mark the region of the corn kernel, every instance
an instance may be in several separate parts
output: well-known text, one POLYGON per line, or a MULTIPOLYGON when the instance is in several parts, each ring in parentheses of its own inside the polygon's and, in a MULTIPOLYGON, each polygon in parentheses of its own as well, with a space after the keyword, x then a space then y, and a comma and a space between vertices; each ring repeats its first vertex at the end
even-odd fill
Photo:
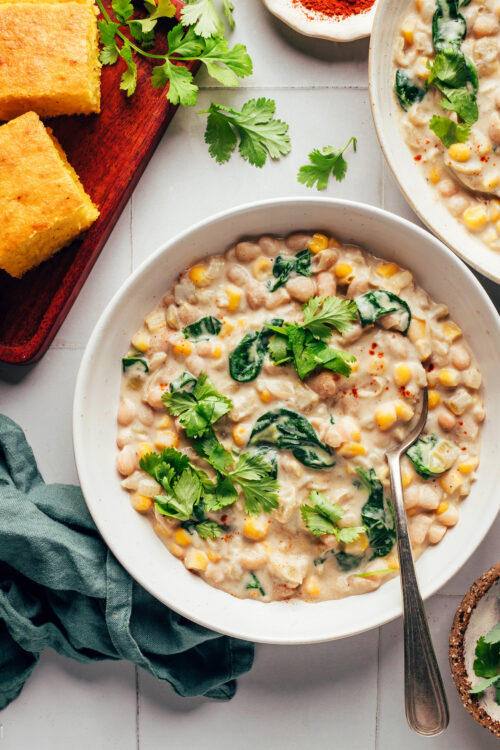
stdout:
POLYGON ((387 557, 387 566, 392 570, 398 570, 399 568, 399 560, 397 556, 392 554, 387 557))
POLYGON ((354 442, 344 442, 337 450, 338 454, 345 457, 353 457, 363 455, 365 455, 366 451, 364 446, 362 444, 354 442))
POLYGON ((217 359, 221 358, 222 354, 222 348, 219 346, 215 346, 212 352, 212 358, 217 359))
POLYGON ((484 156, 488 155, 491 151, 492 147, 491 142, 488 140, 484 140, 483 142, 478 145, 477 152, 480 156, 484 156))
POLYGON ((171 430, 163 430, 156 433, 154 444, 157 449, 160 450, 171 447, 177 447, 179 440, 177 433, 171 430))
POLYGON ((490 203, 490 220, 495 222, 500 219, 500 201, 496 200, 491 200, 490 203))
POLYGON ((439 371, 438 376, 438 380, 440 384, 446 387, 457 387, 459 380, 459 371, 449 368, 444 368, 439 371))
POLYGON ((430 74, 430 69, 428 63, 430 62, 428 57, 424 56, 417 57, 415 64, 415 70, 417 77, 423 80, 427 80, 430 74))
POLYGON ((411 470, 407 469, 402 471, 402 482, 403 488, 409 487, 412 482, 413 482, 414 476, 414 472, 411 470))
POLYGON ((160 429, 164 429, 169 428, 172 424, 172 420, 170 416, 166 415, 160 420, 160 421, 157 426, 160 429))
POLYGON ((146 334, 141 332, 137 332, 134 336, 131 341, 132 346, 136 349, 141 352, 145 352, 149 347, 149 338, 146 334))
POLYGON ((354 541, 350 543, 345 544, 345 552, 349 554, 359 554, 365 551, 369 545, 368 537, 365 533, 361 533, 359 537, 354 541))
POLYGON ((425 338, 426 333, 426 321, 415 317, 412 317, 410 325, 408 331, 408 337, 414 344, 417 340, 425 338))
POLYGON ((353 466, 349 463, 347 463, 344 468, 344 469, 348 474, 353 475, 357 474, 355 467, 353 466))
POLYGON ((252 268, 252 272, 255 279, 259 281, 263 281, 268 278, 271 274, 272 268, 272 264, 268 257, 261 256, 254 261, 252 268))
POLYGON ((259 395, 260 398, 263 403, 268 403, 272 400, 272 395, 270 391, 266 389, 265 389, 258 391, 259 395))
POLYGON ((404 363, 399 363, 394 369, 394 381, 397 386, 405 386, 409 383, 412 378, 412 369, 408 364, 404 363))
POLYGON ((184 559, 184 563, 187 569, 197 571, 206 571, 208 564, 208 559, 206 555, 203 551, 193 548, 188 550, 184 559))
POLYGON ((269 523, 265 516, 262 515, 257 517, 249 516, 245 521, 243 527, 243 532, 246 537, 255 541, 265 538, 269 530, 269 523))
POLYGON ((236 424, 233 428, 232 434, 234 443, 239 446, 243 446, 246 442, 246 436, 247 430, 245 426, 240 424, 236 424))
POLYGON ((375 419, 380 430, 384 431, 389 429, 393 426, 397 419, 397 415, 396 410, 394 404, 388 404, 383 406, 376 410, 375 415, 375 419))
POLYGON ((450 146, 448 151, 450 158, 456 161, 461 162, 465 162, 469 160, 471 153, 468 147, 465 143, 455 143, 450 146))
POLYGON ((154 531, 158 534, 167 538, 171 538, 173 536, 173 532, 171 528, 170 527, 157 522, 154 526, 154 531))
POLYGON ((240 318, 239 320, 238 318, 237 325, 240 327, 244 327, 247 323, 247 318, 240 318))
POLYGON ((350 364, 351 374, 355 372, 359 369, 359 365, 358 361, 356 361, 351 363, 350 364))
POLYGON ((476 457, 471 457, 466 460, 462 462, 458 465, 458 469, 461 473, 466 475, 472 473, 476 469, 479 464, 479 459, 476 457))
POLYGON ((145 318, 145 322, 147 327, 149 331, 153 333, 157 332, 166 328, 166 322, 164 313, 162 311, 158 311, 152 313, 145 318))
POLYGON ((153 450, 152 445, 148 442, 141 442, 137 448, 136 452, 139 459, 141 459, 147 454, 152 452, 153 450))
POLYGON ((396 274, 399 270, 399 267, 394 263, 387 263, 381 265, 377 267, 376 272, 379 275, 384 278, 389 278, 396 274))
POLYGON ((412 407, 408 404, 400 400, 395 402, 395 410, 398 418, 406 422, 410 421, 414 415, 414 411, 412 407))
POLYGON ((462 485, 462 478, 459 472, 455 471, 450 471, 446 474, 440 478, 439 483, 443 490, 448 494, 452 494, 456 490, 462 485))
POLYGON ((185 554, 186 550, 181 546, 174 542, 172 542, 170 546, 170 550, 173 555, 179 558, 183 558, 185 554))
POLYGON ((352 267, 346 263, 338 263, 335 267, 334 271, 336 275, 339 280, 347 280, 350 275, 353 271, 352 267))
POLYGON ((408 45, 412 45, 413 44, 414 36, 414 27, 412 26, 406 25, 408 26, 403 26, 402 30, 401 28, 401 33, 405 41, 408 45))
POLYGON ((473 230, 481 228, 488 223, 488 215, 485 207, 481 205, 478 205, 467 208, 464 212, 463 219, 468 228, 473 230))
POLYGON ((208 558, 211 562, 216 563, 220 561, 221 560, 221 556, 215 551, 211 549, 208 549, 206 553, 206 554, 208 558))
POLYGON ((140 513, 145 513, 149 511, 153 504, 152 498, 146 496, 138 493, 134 493, 133 498, 132 505, 135 510, 140 513))
POLYGON ((440 181, 441 175, 439 170, 435 167, 434 167, 430 170, 429 177, 430 181, 432 184, 436 184, 440 181))
POLYGON ((224 338, 230 336, 234 329, 234 325, 229 322, 225 320, 224 319, 223 325, 219 333, 219 337, 224 338))
POLYGON ((173 345, 173 353, 178 356, 189 356, 192 351, 192 346, 190 342, 184 339, 173 345))
POLYGON ((329 241, 327 237, 323 234, 315 233, 308 244, 308 248, 313 254, 317 254, 319 252, 328 248, 329 241))
MULTIPOLYGON (((497 187, 500 183, 500 175, 493 175, 484 180, 484 185, 487 190, 491 190, 497 187)), ((491 214, 493 214, 490 209, 489 219, 494 221, 491 214)))
POLYGON ((315 576, 311 576, 307 578, 303 585, 303 589, 309 596, 316 597, 320 595, 321 591, 318 580, 315 576))
POLYGON ((338 249, 341 247, 341 243, 335 238, 334 237, 330 237, 328 247, 336 249, 338 249))
POLYGON ((361 438, 361 434, 359 429, 357 427, 353 427, 351 430, 351 434, 352 440, 356 442, 360 442, 361 438))
POLYGON ((189 546, 192 542, 191 537, 186 530, 182 528, 178 528, 174 534, 174 538, 176 543, 182 546, 189 546))
POLYGON ((228 298, 228 302, 227 309, 229 312, 233 312, 237 310, 239 306, 242 294, 240 290, 233 287, 226 287, 226 293, 228 298))
POLYGON ((442 324, 442 332, 452 343, 462 335, 462 331, 454 322, 450 321, 446 321, 446 322, 442 324))
POLYGON ((197 287, 201 287, 209 285, 210 281, 208 277, 207 270, 206 266, 202 265, 198 265, 191 268, 188 275, 190 279, 197 287))
POLYGON ((415 347, 417 351, 422 362, 428 359, 432 352, 431 344, 428 339, 421 338, 414 342, 415 347))
POLYGON ((440 396, 438 392, 434 390, 429 390, 428 393, 428 408, 431 410, 435 408, 439 405, 440 401, 440 396))
POLYGON ((449 503, 446 501, 442 501, 438 506, 436 513, 437 515, 441 515, 447 511, 449 507, 449 503))

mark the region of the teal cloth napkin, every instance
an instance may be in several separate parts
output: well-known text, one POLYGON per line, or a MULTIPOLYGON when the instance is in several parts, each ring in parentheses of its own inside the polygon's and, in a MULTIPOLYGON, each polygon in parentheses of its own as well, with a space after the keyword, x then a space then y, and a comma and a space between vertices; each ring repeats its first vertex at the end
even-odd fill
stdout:
POLYGON ((20 427, 7 417, 0 415, 0 710, 17 697, 44 649, 50 647, 65 656, 84 662, 107 659, 127 659, 168 683, 181 696, 203 695, 217 700, 229 700, 236 692, 235 678, 252 668, 254 644, 220 635, 195 624, 165 607, 135 582, 112 555, 93 523, 80 489, 76 486, 44 483, 32 452, 20 427))

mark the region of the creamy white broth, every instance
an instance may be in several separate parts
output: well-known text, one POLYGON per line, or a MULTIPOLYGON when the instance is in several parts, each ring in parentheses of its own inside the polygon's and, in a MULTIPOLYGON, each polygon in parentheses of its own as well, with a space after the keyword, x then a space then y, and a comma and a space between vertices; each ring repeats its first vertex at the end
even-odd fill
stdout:
MULTIPOLYGON (((402 135, 414 155, 416 168, 422 170, 436 197, 460 223, 492 249, 500 251, 500 128, 500 67, 499 63, 500 39, 500 0, 471 0, 470 4, 459 9, 467 24, 467 34, 461 45, 461 52, 474 64, 478 77, 477 103, 479 115, 463 148, 447 148, 428 126, 433 115, 448 116, 457 121, 455 112, 447 112, 439 105, 443 95, 432 86, 422 101, 412 105, 406 112, 397 104, 402 135)), ((403 17, 393 51, 394 70, 399 69, 407 71, 417 84, 423 88, 429 76, 429 66, 435 58, 432 36, 432 21, 436 8, 436 0, 416 0, 408 4, 409 13, 403 17)))
POLYGON ((348 244, 323 237, 318 246, 329 245, 312 256, 312 277, 296 276, 272 294, 266 287, 277 254, 291 257, 309 246, 319 248, 308 234, 296 234, 284 239, 263 236, 256 242, 243 242, 186 270, 132 338, 133 354, 147 361, 149 373, 139 362, 125 369, 120 394, 117 467, 135 509, 150 516, 154 530, 173 554, 209 584, 241 598, 249 597, 265 601, 295 598, 316 602, 371 591, 398 572, 396 548, 375 559, 366 532, 346 545, 331 534, 315 537, 304 524, 300 510, 314 489, 344 509, 339 527, 361 526, 361 511, 368 498, 368 490, 359 480, 357 469, 374 470, 388 495, 387 468, 383 450, 403 436, 420 402, 422 385, 430 387, 430 409, 426 432, 447 440, 453 449, 448 471, 436 478, 422 479, 406 456, 402 463, 409 527, 415 554, 420 555, 429 544, 436 544, 458 520, 460 503, 469 492, 479 460, 479 432, 484 413, 480 392, 481 377, 472 354, 444 305, 434 303, 415 283, 411 273, 348 244), (299 462, 290 451, 280 450, 278 459, 279 507, 252 519, 245 512, 242 496, 234 505, 206 515, 226 528, 222 537, 206 540, 182 527, 179 522, 158 513, 151 498, 162 493, 161 486, 138 466, 143 453, 172 446, 187 454, 195 465, 207 471, 207 464, 197 455, 178 420, 170 417, 161 399, 171 382, 186 370, 196 377, 204 371, 219 392, 233 401, 232 411, 214 424, 215 434, 229 451, 244 451, 256 420, 266 412, 283 407, 306 416, 320 440, 330 448, 335 466, 315 471, 299 462), (313 295, 353 298, 378 288, 394 293, 407 302, 413 315, 407 336, 388 327, 396 323, 393 313, 364 328, 357 322, 343 335, 334 333, 329 344, 355 355, 357 362, 349 377, 319 369, 301 382, 293 365, 276 366, 267 355, 259 375, 247 384, 234 381, 229 371, 228 357, 248 331, 260 329, 270 317, 302 322, 302 305, 313 295), (182 328, 210 314, 223 322, 220 334, 198 342, 186 340, 182 328))

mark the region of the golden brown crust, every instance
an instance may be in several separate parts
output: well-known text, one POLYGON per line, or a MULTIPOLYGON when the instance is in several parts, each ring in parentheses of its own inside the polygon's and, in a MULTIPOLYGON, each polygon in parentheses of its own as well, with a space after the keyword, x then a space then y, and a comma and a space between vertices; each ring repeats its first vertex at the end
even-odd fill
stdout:
POLYGON ((37 111, 41 117, 65 114, 87 114, 100 111, 100 64, 98 60, 97 24, 93 0, 58 2, 4 2, 0 1, 0 119, 6 120, 30 110, 37 111))
POLYGON ((498 563, 479 578, 471 587, 462 601, 456 613, 450 635, 449 646, 449 660, 453 678, 461 699, 464 706, 474 719, 492 732, 496 737, 500 737, 500 722, 494 719, 481 707, 479 698, 470 694, 471 685, 465 665, 464 652, 464 638, 472 614, 479 601, 490 588, 500 577, 500 563, 498 563))
POLYGON ((36 114, 29 112, 0 127, 0 221, 2 228, 0 235, 0 266, 12 275, 20 277, 30 268, 49 257, 90 225, 98 217, 98 211, 86 194, 74 171, 67 162, 60 146, 45 128, 36 114))

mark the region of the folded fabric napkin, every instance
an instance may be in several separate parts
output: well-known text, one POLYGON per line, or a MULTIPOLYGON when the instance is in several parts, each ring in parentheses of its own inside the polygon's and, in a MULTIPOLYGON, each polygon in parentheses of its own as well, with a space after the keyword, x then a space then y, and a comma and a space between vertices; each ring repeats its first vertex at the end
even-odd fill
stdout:
POLYGON ((135 582, 112 555, 93 523, 80 490, 77 486, 44 483, 23 432, 12 420, 0 414, 0 710, 18 696, 44 648, 51 647, 61 654, 83 662, 106 659, 127 659, 168 683, 182 696, 202 695, 219 700, 229 700, 235 693, 235 678, 251 668, 253 660, 253 644, 223 636, 192 623, 160 603, 135 582))

